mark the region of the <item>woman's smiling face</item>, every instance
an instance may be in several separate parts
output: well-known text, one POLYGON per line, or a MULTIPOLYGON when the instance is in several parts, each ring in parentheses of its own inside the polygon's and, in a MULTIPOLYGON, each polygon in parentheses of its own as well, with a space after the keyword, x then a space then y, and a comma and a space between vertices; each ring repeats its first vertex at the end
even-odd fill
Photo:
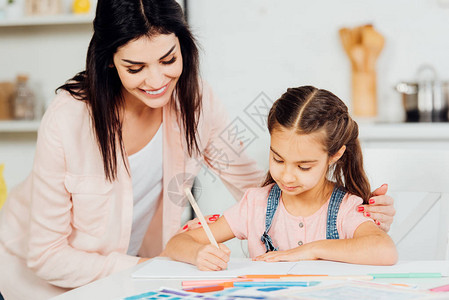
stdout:
POLYGON ((175 34, 159 34, 151 37, 143 36, 135 40, 129 42, 118 49, 113 58, 113 63, 117 71, 123 86, 123 94, 126 102, 133 101, 139 101, 151 108, 159 108, 165 106, 170 100, 183 69, 182 55, 179 41, 175 34))

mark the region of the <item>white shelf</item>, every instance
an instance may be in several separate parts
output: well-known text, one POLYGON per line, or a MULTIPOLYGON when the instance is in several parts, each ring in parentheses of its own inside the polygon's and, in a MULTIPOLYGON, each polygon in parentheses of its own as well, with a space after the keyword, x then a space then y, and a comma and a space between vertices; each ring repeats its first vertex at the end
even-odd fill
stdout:
POLYGON ((73 14, 62 14, 58 15, 54 15, 34 16, 25 16, 20 18, 14 19, 0 19, 0 27, 10 27, 27 26, 50 25, 75 24, 89 24, 93 22, 94 16, 93 14, 81 14, 77 15, 73 14))
POLYGON ((13 133, 28 132, 37 132, 40 123, 41 122, 36 120, 28 121, 10 120, 12 121, 0 121, 0 133, 8 133, 15 132, 13 133))

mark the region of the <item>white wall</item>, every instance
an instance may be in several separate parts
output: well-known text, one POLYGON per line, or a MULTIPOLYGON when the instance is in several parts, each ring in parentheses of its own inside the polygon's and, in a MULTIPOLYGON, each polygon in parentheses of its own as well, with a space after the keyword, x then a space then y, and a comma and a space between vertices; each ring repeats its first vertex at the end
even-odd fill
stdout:
POLYGON ((386 44, 377 62, 380 115, 384 119, 396 119, 401 117, 401 112, 390 110, 401 106, 400 99, 392 87, 401 80, 413 80, 417 69, 421 64, 428 63, 434 66, 442 79, 449 80, 449 5, 447 0, 385 0, 369 1, 347 0, 318 0, 314 1, 282 0, 277 1, 265 0, 189 0, 190 23, 204 49, 202 57, 202 69, 204 77, 209 81, 234 114, 263 90, 275 100, 287 87, 311 84, 333 91, 350 105, 350 64, 339 39, 338 30, 342 27, 351 27, 371 23, 386 38, 386 44))
POLYGON ((34 157, 35 147, 35 142, 37 137, 37 133, 24 133, 20 134, 12 133, 0 133, 0 164, 5 163, 5 168, 3 174, 5 179, 8 191, 9 191, 11 187, 15 186, 22 181, 28 175, 31 170, 34 157))
POLYGON ((15 76, 20 73, 29 74, 31 83, 39 100, 43 102, 49 102, 54 96, 54 90, 68 79, 84 69, 87 49, 92 32, 91 28, 91 24, 59 25, 52 26, 46 25, 40 26, 6 27, 0 28, 0 81, 15 81, 15 76))

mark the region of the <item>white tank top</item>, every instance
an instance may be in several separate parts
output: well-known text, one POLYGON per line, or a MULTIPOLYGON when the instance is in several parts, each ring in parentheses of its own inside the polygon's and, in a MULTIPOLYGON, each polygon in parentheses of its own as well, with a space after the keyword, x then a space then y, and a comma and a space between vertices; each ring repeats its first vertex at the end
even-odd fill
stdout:
POLYGON ((162 190, 163 162, 162 143, 162 124, 151 140, 146 146, 136 153, 128 156, 131 172, 133 192, 133 221, 129 246, 127 254, 132 255, 137 255, 150 222, 157 208, 157 201, 160 197, 162 190))

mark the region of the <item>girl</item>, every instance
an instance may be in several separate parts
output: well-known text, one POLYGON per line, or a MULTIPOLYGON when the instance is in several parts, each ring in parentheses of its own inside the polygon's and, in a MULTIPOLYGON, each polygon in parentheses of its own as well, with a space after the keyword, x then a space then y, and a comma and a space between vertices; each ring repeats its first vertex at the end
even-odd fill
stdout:
MULTIPOLYGON (((269 171, 263 187, 249 189, 240 202, 225 212, 223 217, 210 226, 216 240, 220 243, 236 237, 248 240, 249 255, 256 260, 271 261, 287 261, 323 259, 351 263, 389 265, 397 261, 396 247, 390 237, 376 226, 371 219, 357 213, 357 208, 362 202, 366 203, 370 197, 370 186, 363 169, 362 154, 358 139, 358 126, 351 118, 344 103, 332 93, 309 86, 288 89, 274 104, 268 116, 268 127, 271 137, 269 171)), ((175 236, 170 240, 163 254, 173 259, 194 264, 201 270, 220 270, 226 268, 230 253, 229 249, 221 243, 219 249, 209 244, 207 237, 202 229, 196 229, 175 236)))

